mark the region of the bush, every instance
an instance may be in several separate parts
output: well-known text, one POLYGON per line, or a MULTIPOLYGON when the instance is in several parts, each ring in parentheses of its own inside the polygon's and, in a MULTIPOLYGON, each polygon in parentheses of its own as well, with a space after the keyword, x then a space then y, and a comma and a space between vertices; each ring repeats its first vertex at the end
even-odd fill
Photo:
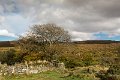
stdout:
POLYGON ((108 73, 115 75, 114 74, 120 75, 120 65, 118 64, 114 65, 110 66, 110 67, 108 71, 108 73))
POLYGON ((115 64, 111 65, 109 69, 106 73, 104 72, 99 72, 96 77, 98 77, 102 80, 120 80, 120 65, 118 64, 115 64))
POLYGON ((120 75, 112 75, 107 73, 105 74, 97 74, 96 78, 97 77, 98 77, 102 80, 120 80, 120 75))
POLYGON ((74 61, 75 60, 69 60, 65 61, 65 67, 68 68, 74 68, 80 66, 80 64, 79 63, 74 61))
POLYGON ((14 49, 10 49, 10 50, 3 52, 0 53, 0 60, 2 64, 7 63, 5 64, 11 65, 15 64, 16 60, 16 51, 14 49))

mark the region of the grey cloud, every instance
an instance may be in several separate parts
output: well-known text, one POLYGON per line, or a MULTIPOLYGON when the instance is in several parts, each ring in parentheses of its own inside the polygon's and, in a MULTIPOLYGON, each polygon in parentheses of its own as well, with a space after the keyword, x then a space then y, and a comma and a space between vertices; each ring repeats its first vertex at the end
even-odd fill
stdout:
POLYGON ((120 23, 120 21, 117 21, 117 18, 119 18, 119 10, 120 12, 119 0, 85 0, 60 0, 62 1, 51 0, 51 2, 47 0, 35 0, 37 1, 31 0, 20 0, 21 4, 23 8, 21 9, 26 9, 27 12, 26 12, 29 17, 29 15, 33 16, 33 18, 37 19, 38 22, 43 23, 53 22, 58 24, 65 25, 66 27, 66 28, 82 32, 91 32, 91 33, 104 31, 109 32, 113 30, 117 30, 119 26, 118 26, 120 23), (28 15, 28 11, 29 13, 28 15))
POLYGON ((120 17, 120 0, 65 0, 64 2, 65 6, 67 4, 70 8, 72 6, 76 8, 78 7, 80 8, 93 9, 90 11, 93 11, 102 16, 107 17, 111 17, 109 18, 114 17, 120 17))
MULTIPOLYGON (((22 15, 22 16, 27 17, 33 20, 33 24, 38 23, 55 23, 65 27, 63 28, 70 30, 68 31, 73 31, 85 33, 90 34, 98 32, 105 32, 112 33, 118 30, 119 29, 120 21, 120 4, 119 6, 120 0, 10 0, 0 0, 0 13, 10 12, 13 13, 17 12, 22 15)), ((79 33, 77 34, 81 34, 81 35, 83 34, 79 33)), ((78 37, 80 37, 79 35, 78 37)))
POLYGON ((90 0, 64 0, 64 4, 68 6, 71 6, 76 7, 90 5, 88 4, 92 1, 90 0))
POLYGON ((120 17, 120 3, 119 5, 120 1, 120 0, 101 0, 95 3, 96 2, 94 2, 93 6, 95 10, 98 14, 103 15, 105 17, 111 18, 115 18, 120 17))
POLYGON ((18 11, 17 6, 14 0, 0 0, 0 14, 4 15, 2 14, 6 13, 17 13, 18 11))

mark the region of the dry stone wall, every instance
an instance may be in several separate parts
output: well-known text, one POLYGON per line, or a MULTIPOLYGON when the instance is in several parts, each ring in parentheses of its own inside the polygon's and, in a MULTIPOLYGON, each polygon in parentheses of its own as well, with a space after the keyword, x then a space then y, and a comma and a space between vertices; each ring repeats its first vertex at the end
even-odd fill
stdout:
MULTIPOLYGON (((46 60, 42 61, 38 60, 39 61, 32 61, 18 64, 12 65, 14 66, 9 66, 5 64, 0 64, 0 75, 11 75, 26 74, 36 74, 41 72, 50 71, 56 68, 57 67, 55 67, 53 63, 45 61, 46 60)), ((58 67, 57 68, 64 69, 65 69, 64 63, 58 63, 58 67)))

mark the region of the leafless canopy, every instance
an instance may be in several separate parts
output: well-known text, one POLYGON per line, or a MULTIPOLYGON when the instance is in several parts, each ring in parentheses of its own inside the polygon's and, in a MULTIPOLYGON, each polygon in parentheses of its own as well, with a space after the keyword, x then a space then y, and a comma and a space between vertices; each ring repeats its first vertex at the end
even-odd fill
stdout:
POLYGON ((49 42, 50 44, 60 42, 66 42, 70 41, 70 36, 67 31, 66 31, 62 28, 54 24, 44 24, 42 25, 36 25, 32 26, 30 32, 28 34, 28 38, 35 38, 33 39, 37 42, 49 42))

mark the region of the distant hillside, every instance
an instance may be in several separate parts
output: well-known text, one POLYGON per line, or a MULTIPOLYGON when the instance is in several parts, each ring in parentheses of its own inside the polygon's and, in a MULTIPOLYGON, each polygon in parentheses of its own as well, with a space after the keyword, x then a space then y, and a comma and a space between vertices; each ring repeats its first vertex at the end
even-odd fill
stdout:
POLYGON ((116 43, 120 43, 120 41, 107 40, 87 40, 85 41, 75 41, 72 43, 83 44, 107 44, 116 43))
MULTIPOLYGON (((108 40, 88 40, 84 41, 75 41, 71 43, 80 44, 107 44, 116 43, 120 43, 120 41, 116 41, 108 40)), ((0 41, 0 47, 14 47, 15 45, 16 42, 17 44, 17 41, 0 41)))
POLYGON ((14 47, 15 45, 15 41, 0 41, 0 47, 14 47))

